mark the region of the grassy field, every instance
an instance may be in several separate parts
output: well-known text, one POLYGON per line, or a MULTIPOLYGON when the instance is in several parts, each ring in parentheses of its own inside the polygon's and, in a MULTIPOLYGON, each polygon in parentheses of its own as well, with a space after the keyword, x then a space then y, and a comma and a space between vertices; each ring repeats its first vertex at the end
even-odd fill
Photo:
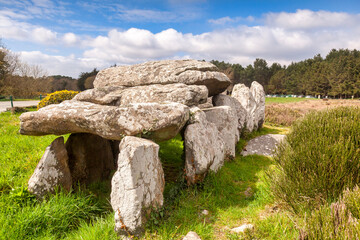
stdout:
POLYGON ((352 100, 348 99, 325 99, 321 100, 317 99, 295 98, 290 98, 273 97, 269 98, 266 98, 266 120, 268 124, 282 126, 290 126, 297 120, 302 118, 309 113, 315 111, 330 109, 338 107, 344 107, 355 106, 360 107, 360 100, 356 99, 352 100))
MULTIPOLYGON (((288 212, 281 210, 281 206, 275 203, 264 180, 265 171, 271 167, 273 163, 271 158, 254 155, 245 157, 237 156, 235 160, 226 163, 218 173, 209 175, 203 183, 192 187, 187 187, 181 177, 184 162, 181 157, 183 145, 181 138, 176 138, 160 144, 160 156, 163 163, 166 178, 165 199, 165 206, 160 210, 152 214, 147 224, 144 239, 180 239, 189 231, 195 231, 204 239, 292 239, 297 238, 298 232, 288 212), (250 223, 255 225, 255 230, 243 234, 232 233, 229 229, 239 226, 244 223, 250 223), (208 210, 208 215, 201 214, 203 210, 208 210)), ((118 239, 113 230, 114 225, 113 214, 109 202, 109 193, 108 183, 102 182, 94 184, 85 189, 81 189, 69 194, 65 194, 60 191, 42 202, 38 202, 32 195, 27 192, 27 182, 42 155, 45 149, 57 136, 30 137, 18 134, 19 124, 18 115, 12 115, 8 113, 0 113, 0 169, 0 223, 2 227, 0 231, 0 239, 118 239)), ((247 136, 238 143, 238 152, 243 148, 248 140, 256 136, 269 133, 282 133, 288 129, 269 127, 265 126, 262 130, 247 136)))
POLYGON ((307 99, 309 98, 302 98, 286 97, 266 97, 266 104, 277 103, 288 103, 297 102, 319 100, 315 98, 307 99))

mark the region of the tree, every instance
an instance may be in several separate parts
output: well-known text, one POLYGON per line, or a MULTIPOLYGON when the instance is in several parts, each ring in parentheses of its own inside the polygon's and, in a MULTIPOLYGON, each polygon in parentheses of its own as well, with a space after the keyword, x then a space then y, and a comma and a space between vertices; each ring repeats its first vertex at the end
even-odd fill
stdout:
MULTIPOLYGON (((93 71, 89 72, 82 72, 79 77, 77 83, 77 87, 78 85, 79 90, 83 91, 83 90, 87 89, 85 85, 86 79, 93 76, 96 76, 99 71, 95 68, 94 67, 93 71)), ((88 86, 88 87, 92 85, 90 84, 89 83, 89 79, 86 85, 88 86)))

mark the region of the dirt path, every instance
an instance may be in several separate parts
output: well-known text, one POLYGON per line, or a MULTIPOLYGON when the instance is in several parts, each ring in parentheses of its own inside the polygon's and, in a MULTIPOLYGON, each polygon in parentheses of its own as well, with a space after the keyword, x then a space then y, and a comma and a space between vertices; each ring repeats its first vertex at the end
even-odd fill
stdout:
MULTIPOLYGON (((39 101, 13 101, 13 106, 16 107, 24 107, 35 106, 37 105, 39 101)), ((2 112, 6 111, 6 109, 11 107, 11 105, 10 101, 5 101, 7 102, 0 102, 0 112, 2 112)))

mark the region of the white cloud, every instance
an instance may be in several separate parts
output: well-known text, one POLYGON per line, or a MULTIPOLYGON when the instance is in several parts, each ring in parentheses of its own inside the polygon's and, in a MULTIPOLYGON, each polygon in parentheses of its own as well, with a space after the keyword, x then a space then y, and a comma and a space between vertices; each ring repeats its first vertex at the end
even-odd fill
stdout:
POLYGON ((85 72, 90 71, 95 67, 102 68, 110 66, 105 62, 99 59, 93 58, 78 58, 73 55, 65 56, 54 56, 45 54, 39 51, 21 51, 20 54, 21 59, 25 62, 29 63, 33 65, 38 65, 42 67, 51 75, 64 75, 71 76, 77 78, 81 72, 85 72))
POLYGON ((144 9, 127 9, 121 6, 117 11, 118 13, 117 18, 125 21, 132 22, 153 22, 157 23, 164 22, 176 22, 189 21, 194 19, 198 17, 198 13, 194 11, 163 11, 144 9))
POLYGON ((73 33, 68 33, 64 34, 63 38, 62 38, 65 43, 65 44, 70 45, 74 45, 79 42, 78 36, 77 36, 73 33))
POLYGON ((227 17, 224 17, 216 19, 211 19, 207 21, 210 23, 216 25, 224 25, 229 24, 238 23, 242 21, 252 22, 256 19, 254 17, 250 16, 249 16, 245 18, 241 17, 237 17, 231 18, 229 16, 225 16, 227 17))
MULTIPOLYGON (((56 45, 61 53, 64 46, 80 47, 84 51, 78 56, 71 55, 65 56, 52 56, 39 52, 22 52, 22 58, 32 64, 39 64, 52 74, 70 75, 76 77, 83 71, 89 71, 95 67, 100 68, 107 67, 113 64, 132 64, 151 60, 192 58, 210 60, 214 59, 227 61, 244 65, 250 64, 257 58, 263 58, 270 62, 277 62, 284 64, 312 57, 318 53, 325 55, 333 48, 360 48, 360 34, 359 15, 354 14, 320 11, 316 12, 308 10, 299 10, 294 13, 270 13, 264 16, 264 24, 256 26, 248 26, 244 25, 224 28, 207 32, 201 34, 183 33, 171 28, 157 33, 144 29, 132 28, 125 30, 112 29, 105 35, 100 35, 93 38, 81 36, 71 32, 60 34, 48 29, 11 19, 8 14, 0 14, 0 35, 11 38, 56 45)), ((225 17, 226 18, 214 20, 214 23, 228 24, 230 22, 234 23, 238 19, 225 17)))
POLYGON ((304 29, 329 28, 337 28, 353 26, 358 24, 360 20, 360 14, 352 14, 341 12, 318 11, 304 10, 298 10, 294 13, 289 13, 285 12, 277 13, 272 13, 266 14, 265 19, 267 25, 272 26, 279 27, 287 29, 304 29))
POLYGON ((33 29, 31 33, 31 35, 36 42, 47 44, 50 44, 57 40, 57 33, 54 32, 48 29, 42 27, 38 27, 34 29, 33 29))

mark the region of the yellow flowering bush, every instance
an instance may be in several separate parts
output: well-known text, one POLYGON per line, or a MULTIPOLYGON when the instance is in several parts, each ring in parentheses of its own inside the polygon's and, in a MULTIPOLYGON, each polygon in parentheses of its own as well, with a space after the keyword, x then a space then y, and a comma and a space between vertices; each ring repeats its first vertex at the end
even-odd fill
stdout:
POLYGON ((39 110, 41 108, 51 104, 58 104, 66 100, 71 100, 77 93, 78 95, 78 91, 73 91, 63 90, 61 91, 57 91, 48 95, 38 103, 37 108, 39 110))

